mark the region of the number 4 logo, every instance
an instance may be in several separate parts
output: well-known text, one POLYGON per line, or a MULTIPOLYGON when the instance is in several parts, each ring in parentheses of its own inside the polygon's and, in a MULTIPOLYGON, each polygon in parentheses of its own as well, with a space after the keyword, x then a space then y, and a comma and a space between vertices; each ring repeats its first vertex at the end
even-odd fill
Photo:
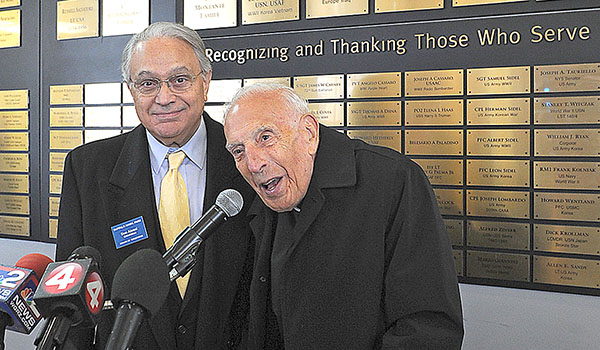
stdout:
POLYGON ((67 263, 60 265, 53 270, 46 281, 44 283, 44 288, 48 293, 55 294, 63 293, 69 290, 79 283, 82 278, 83 270, 82 266, 80 264, 72 262, 73 263, 67 263))

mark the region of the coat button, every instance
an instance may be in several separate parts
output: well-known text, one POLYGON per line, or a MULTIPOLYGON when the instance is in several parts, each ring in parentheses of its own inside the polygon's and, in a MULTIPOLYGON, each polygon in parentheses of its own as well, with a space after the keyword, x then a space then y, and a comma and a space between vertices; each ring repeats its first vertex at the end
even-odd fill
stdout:
POLYGON ((185 334, 187 331, 187 327, 184 325, 180 325, 177 327, 177 331, 181 334, 185 334))
POLYGON ((260 282, 266 283, 265 282, 267 281, 266 277, 262 276, 259 277, 260 282))

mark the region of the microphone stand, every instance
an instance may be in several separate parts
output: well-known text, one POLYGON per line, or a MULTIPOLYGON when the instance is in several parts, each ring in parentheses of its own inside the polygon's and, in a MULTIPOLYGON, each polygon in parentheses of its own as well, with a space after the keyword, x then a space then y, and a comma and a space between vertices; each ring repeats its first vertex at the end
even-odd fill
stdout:
POLYGON ((46 321, 43 330, 34 341, 34 345, 36 345, 38 350, 62 350, 71 325, 71 319, 68 317, 57 317, 56 315, 46 321))

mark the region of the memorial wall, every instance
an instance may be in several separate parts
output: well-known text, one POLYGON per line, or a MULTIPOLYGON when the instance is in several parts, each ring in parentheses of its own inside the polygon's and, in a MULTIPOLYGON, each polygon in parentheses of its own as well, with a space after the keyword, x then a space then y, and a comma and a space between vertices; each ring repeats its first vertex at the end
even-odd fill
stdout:
POLYGON ((290 86, 309 101, 309 107, 320 122, 352 137, 400 151, 419 164, 431 180, 453 247, 460 282, 595 295, 600 295, 600 5, 597 1, 383 0, 199 0, 160 1, 84 0, 45 1, 35 5, 17 0, 0 0, 0 236, 53 242, 56 236, 63 163, 67 152, 79 145, 125 132, 139 124, 127 87, 120 81, 120 52, 131 35, 158 20, 177 21, 197 30, 205 40, 214 71, 206 109, 215 120, 221 120, 225 104, 237 88, 259 81, 275 81, 290 86))

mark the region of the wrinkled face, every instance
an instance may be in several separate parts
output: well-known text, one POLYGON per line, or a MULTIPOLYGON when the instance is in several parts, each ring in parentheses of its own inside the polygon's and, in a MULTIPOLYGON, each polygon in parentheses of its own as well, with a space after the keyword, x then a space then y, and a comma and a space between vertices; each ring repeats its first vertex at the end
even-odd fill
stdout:
POLYGON ((231 108, 225 122, 225 132, 228 150, 234 157, 237 168, 246 180, 254 189, 268 207, 277 212, 289 211, 303 199, 307 191, 312 175, 314 160, 318 145, 318 123, 313 115, 308 114, 300 115, 297 111, 292 112, 283 103, 281 97, 274 93, 243 98, 231 108))
MULTIPOLYGON (((211 76, 211 71, 205 77, 201 74, 196 78, 190 89, 182 93, 173 93, 163 82, 158 93, 152 96, 143 96, 130 82, 129 87, 133 97, 137 114, 140 121, 153 136, 162 143, 168 146, 173 145, 182 146, 192 137, 200 124, 211 76)), ((201 71, 201 66, 191 46, 182 39, 166 38, 156 38, 139 43, 134 49, 131 59, 130 69, 131 73, 130 79, 134 82, 149 78, 156 78, 162 80, 181 74, 194 76, 201 71)))

